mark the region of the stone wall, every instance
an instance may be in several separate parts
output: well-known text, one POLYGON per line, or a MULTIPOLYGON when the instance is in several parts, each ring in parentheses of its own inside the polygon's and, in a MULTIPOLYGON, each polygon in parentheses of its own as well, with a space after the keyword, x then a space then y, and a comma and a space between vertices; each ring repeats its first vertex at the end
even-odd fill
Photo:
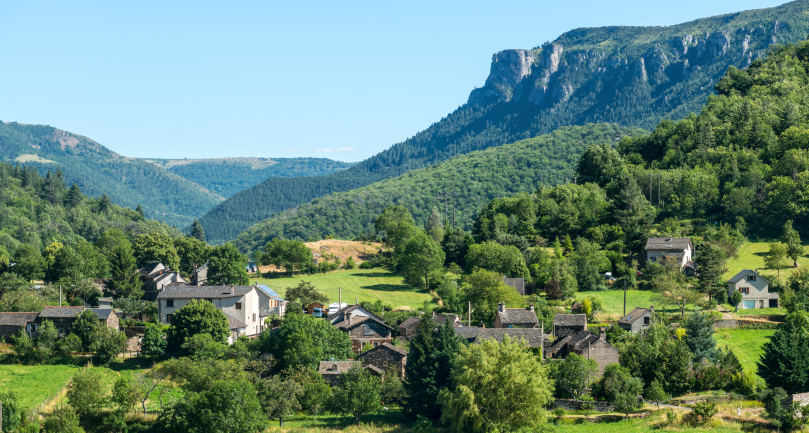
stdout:
MULTIPOLYGON (((551 409, 561 408, 565 410, 582 410, 582 404, 586 402, 583 401, 570 399, 556 399, 551 409)), ((615 407, 611 403, 595 401, 593 402, 594 406, 594 410, 598 412, 615 412, 615 407)))
POLYGON ((737 320, 733 319, 729 319, 725 320, 720 320, 716 321, 713 325, 714 329, 716 329, 737 328, 738 324, 737 320))
POLYGON ((384 371, 394 370, 400 378, 404 378, 405 367, 407 357, 383 347, 365 353, 360 356, 363 366, 371 365, 384 371))
POLYGON ((11 337, 19 333, 19 331, 24 328, 19 326, 13 325, 0 325, 0 338, 4 339, 6 343, 11 342, 11 337))

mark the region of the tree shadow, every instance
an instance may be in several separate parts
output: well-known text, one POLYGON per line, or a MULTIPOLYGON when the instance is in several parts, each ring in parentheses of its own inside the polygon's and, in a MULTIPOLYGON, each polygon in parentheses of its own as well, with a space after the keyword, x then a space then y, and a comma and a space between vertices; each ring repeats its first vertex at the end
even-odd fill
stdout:
POLYGON ((402 291, 415 292, 420 291, 420 290, 408 285, 404 284, 394 285, 396 284, 373 284, 375 285, 360 286, 361 289, 368 290, 372 290, 390 292, 404 292, 402 291))

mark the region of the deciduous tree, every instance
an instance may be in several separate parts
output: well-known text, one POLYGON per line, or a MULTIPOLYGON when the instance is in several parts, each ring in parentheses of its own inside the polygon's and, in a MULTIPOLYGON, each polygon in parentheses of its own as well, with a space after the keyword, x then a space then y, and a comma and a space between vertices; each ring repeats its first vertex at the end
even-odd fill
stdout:
POLYGON ((381 406, 380 401, 380 390, 381 386, 379 380, 371 375, 368 371, 359 366, 354 366, 341 376, 340 384, 333 388, 333 396, 331 406, 331 412, 353 416, 358 427, 362 415, 376 410, 381 406))
POLYGON ((279 426, 283 427, 285 418, 292 416, 294 412, 301 409, 301 405, 298 399, 303 396, 304 391, 302 387, 297 383, 291 380, 283 379, 280 375, 276 375, 258 382, 258 395, 261 406, 268 419, 279 419, 279 426))
POLYGON ((175 350, 180 348, 187 339, 197 334, 207 333, 216 341, 225 343, 230 333, 229 323, 227 318, 223 312, 214 306, 211 302, 195 299, 186 304, 172 316, 172 323, 168 332, 168 346, 175 350))
POLYGON ((249 279, 246 269, 248 261, 247 257, 240 253, 234 244, 228 243, 212 248, 209 256, 208 277, 210 282, 215 285, 249 285, 249 279))

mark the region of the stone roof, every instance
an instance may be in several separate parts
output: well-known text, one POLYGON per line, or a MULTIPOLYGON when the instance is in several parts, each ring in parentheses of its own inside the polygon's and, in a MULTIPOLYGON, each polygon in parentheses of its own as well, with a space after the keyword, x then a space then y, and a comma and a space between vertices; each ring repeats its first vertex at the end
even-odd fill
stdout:
MULTIPOLYGON (((538 328, 475 328, 478 329, 476 337, 474 341, 477 345, 484 339, 494 339, 501 343, 506 335, 514 339, 524 339, 527 343, 529 347, 536 348, 542 347, 542 340, 548 340, 547 334, 544 334, 542 329, 538 328)), ((457 328, 456 331, 463 329, 471 329, 469 328, 457 328)))
POLYGON ((158 267, 163 266, 164 269, 168 269, 162 263, 158 262, 152 262, 141 268, 136 272, 140 273, 142 276, 148 276, 158 271, 158 267))
POLYGON ((38 312, 0 312, 0 326, 15 326, 24 327, 28 323, 35 321, 39 314, 38 312))
POLYGON ((586 314, 556 314, 554 318, 554 326, 585 326, 586 328, 587 323, 586 314))
POLYGON ((358 309, 362 310, 365 313, 374 318, 381 323, 385 323, 385 320, 379 316, 359 305, 349 305, 328 316, 328 320, 333 322, 337 318, 346 313, 348 313, 358 309))
POLYGON ((221 298, 240 297, 246 295, 256 287, 252 286, 173 286, 164 288, 158 295, 156 299, 206 299, 221 298))
POLYGON ((414 327, 420 322, 421 318, 422 317, 416 316, 415 317, 411 317, 406 320, 399 325, 400 329, 407 329, 413 327, 414 327))
POLYGON ((479 330, 485 328, 473 327, 455 327, 456 334, 460 337, 470 342, 474 341, 477 336, 478 336, 479 330))
POLYGON ((648 238, 645 248, 647 250, 674 250, 683 251, 692 244, 690 238, 661 237, 662 238, 648 238))
POLYGON ((432 318, 435 323, 440 326, 444 324, 448 319, 452 323, 460 323, 460 316, 453 314, 435 314, 432 318))
POLYGON ((378 320, 374 317, 366 316, 360 317, 352 318, 350 322, 346 320, 344 320, 332 325, 338 329, 343 329, 347 330, 353 328, 358 325, 363 324, 369 321, 375 322, 387 328, 392 329, 389 325, 386 324, 382 321, 378 320))
POLYGON ((178 272, 172 272, 168 271, 156 277, 152 280, 156 283, 161 281, 167 278, 171 278, 175 276, 178 277, 178 281, 187 282, 178 272))
POLYGON ((106 321, 111 315, 115 314, 113 309, 105 308, 91 308, 93 309, 89 309, 101 320, 102 320, 106 321))
POLYGON ((649 309, 636 307, 628 314, 619 320, 619 323, 629 324, 633 323, 646 314, 652 311, 649 309))
POLYGON ((744 269, 731 278, 728 282, 729 283, 734 283, 738 282, 746 277, 750 273, 754 274, 763 280, 763 281, 768 282, 767 280, 760 275, 755 271, 754 270, 744 269))
POLYGON ((524 324, 528 323, 535 324, 539 323, 535 312, 527 308, 505 308, 503 312, 498 311, 497 313, 500 318, 501 323, 506 324, 524 324))
POLYGON ((392 351, 404 357, 408 356, 409 352, 403 349, 389 343, 384 343, 380 345, 359 355, 358 358, 362 358, 364 356, 372 352, 384 349, 392 351))
POLYGON ((72 307, 74 306, 60 307, 54 307, 44 307, 42 311, 39 315, 40 318, 74 318, 78 316, 85 308, 82 306, 72 307))
POLYGON ((361 361, 321 361, 319 364, 318 371, 321 375, 328 374, 336 375, 337 374, 342 374, 346 372, 354 366, 361 366, 361 361))
POLYGON ((246 328, 246 324, 242 321, 223 312, 228 320, 229 324, 229 329, 237 329, 246 328))

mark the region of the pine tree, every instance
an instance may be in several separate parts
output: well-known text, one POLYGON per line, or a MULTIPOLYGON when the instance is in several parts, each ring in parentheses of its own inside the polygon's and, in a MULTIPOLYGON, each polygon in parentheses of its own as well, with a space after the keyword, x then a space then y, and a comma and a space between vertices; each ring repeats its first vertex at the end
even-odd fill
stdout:
POLYGON ((614 219, 616 224, 621 227, 625 234, 627 246, 633 251, 638 251, 642 248, 651 224, 655 216, 654 210, 644 197, 639 186, 631 175, 625 171, 620 176, 618 180, 609 188, 611 197, 615 197, 612 202, 614 219))
POLYGON ((99 202, 99 212, 105 212, 110 209, 111 205, 111 201, 108 195, 105 192, 101 198, 99 202))
POLYGON ((713 334, 713 324, 708 315, 696 311, 685 323, 686 334, 685 337, 685 342, 689 349, 694 354, 694 362, 698 363, 704 358, 709 360, 715 362, 719 353, 716 347, 716 341, 713 334))
POLYGON ((793 221, 789 220, 784 224, 781 240, 786 246, 787 251, 786 252, 787 256, 793 259, 794 267, 798 267, 797 258, 803 255, 804 249, 801 242, 800 235, 793 227, 793 221))
POLYGON ((138 204, 135 210, 140 216, 145 218, 145 213, 141 205, 139 204, 138 204))
POLYGON ((427 232, 435 241, 440 243, 444 236, 444 227, 441 216, 437 208, 434 206, 429 217, 427 225, 427 232))
POLYGON ((66 203, 68 207, 73 208, 78 206, 82 204, 83 198, 82 193, 80 187, 74 182, 67 194, 67 203, 66 203))
POLYGON ((702 249, 697 256, 697 263, 699 268, 698 285, 700 292, 708 295, 709 297, 722 300, 726 289, 722 276, 724 269, 726 258, 724 250, 719 246, 714 243, 710 242, 703 245, 702 249))
POLYGON ((195 238, 203 242, 206 242, 206 237, 204 229, 198 219, 195 219, 191 227, 190 233, 191 237, 195 238))
POLYGON ((137 272, 136 260, 133 254, 132 245, 127 241, 123 241, 114 247, 109 258, 111 278, 110 287, 116 294, 128 297, 140 298, 144 293, 141 288, 142 282, 137 272))
POLYGON ((449 320, 436 331, 436 323, 430 317, 425 317, 419 323, 416 329, 414 337, 410 340, 410 352, 406 369, 406 376, 409 380, 404 384, 408 395, 403 406, 410 417, 415 418, 420 415, 429 419, 436 420, 441 417, 441 407, 437 403, 438 395, 442 389, 451 387, 450 376, 452 366, 460 344, 456 332, 449 320))

